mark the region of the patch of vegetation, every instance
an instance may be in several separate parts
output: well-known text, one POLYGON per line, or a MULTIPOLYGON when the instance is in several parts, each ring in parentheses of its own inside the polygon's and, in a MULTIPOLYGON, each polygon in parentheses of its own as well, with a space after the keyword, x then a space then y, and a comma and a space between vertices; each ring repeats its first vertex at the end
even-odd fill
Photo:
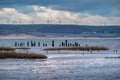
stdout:
POLYGON ((15 48, 5 47, 0 47, 0 51, 15 51, 15 48))
POLYGON ((94 46, 96 47, 93 46, 91 47, 71 47, 59 48, 47 48, 43 50, 108 50, 108 48, 104 47, 94 46))
POLYGON ((31 49, 29 48, 14 48, 17 49, 31 49))
POLYGON ((116 56, 118 57, 104 57, 107 59, 118 59, 119 58, 120 60, 120 56, 116 56))
POLYGON ((43 59, 47 58, 47 56, 42 54, 38 54, 30 53, 23 53, 9 52, 0 52, 0 59, 10 58, 23 59, 43 59))

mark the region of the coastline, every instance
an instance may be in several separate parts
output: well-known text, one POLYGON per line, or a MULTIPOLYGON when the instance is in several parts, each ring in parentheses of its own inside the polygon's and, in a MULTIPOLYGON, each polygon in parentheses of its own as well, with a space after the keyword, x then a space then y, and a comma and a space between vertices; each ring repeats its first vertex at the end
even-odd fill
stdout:
POLYGON ((56 39, 54 40, 59 39, 72 39, 81 40, 85 40, 89 39, 94 40, 101 39, 105 40, 109 40, 114 39, 112 40, 117 39, 118 39, 119 41, 120 37, 68 37, 64 36, 66 37, 62 36, 63 37, 59 36, 48 36, 44 37, 38 36, 29 35, 21 34, 11 34, 9 35, 0 35, 0 40, 7 39, 14 39, 12 40, 17 39, 56 39))

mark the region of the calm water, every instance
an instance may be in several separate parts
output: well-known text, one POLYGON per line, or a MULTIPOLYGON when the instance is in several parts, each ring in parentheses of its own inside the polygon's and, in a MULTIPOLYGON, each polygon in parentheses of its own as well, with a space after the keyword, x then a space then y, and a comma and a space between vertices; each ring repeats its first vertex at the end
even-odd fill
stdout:
MULTIPOLYGON (((17 48, 22 47, 27 47, 32 49, 29 49, 29 52, 39 53, 43 52, 41 53, 45 53, 45 51, 42 51, 46 48, 49 48, 50 47, 51 49, 52 45, 52 40, 54 40, 54 47, 59 47, 63 41, 64 43, 66 39, 58 39, 52 38, 54 39, 0 39, 0 46, 5 47, 5 46, 10 47, 19 47, 17 48), (22 43, 25 45, 21 46, 15 46, 15 42, 19 43, 18 44, 22 43), (31 46, 31 40, 34 44, 35 41, 36 45, 35 46, 31 46), (27 41, 28 42, 30 43, 28 47, 27 45, 27 41), (48 45, 47 46, 43 46, 44 43, 48 45), (38 44, 40 41, 40 46, 38 46, 38 44)), ((85 45, 90 46, 103 46, 109 48, 109 50, 107 51, 93 51, 93 53, 109 53, 107 54, 112 53, 120 53, 120 39, 108 39, 102 38, 104 39, 67 39, 68 41, 68 43, 70 43, 74 44, 76 42, 80 44, 80 46, 87 46, 85 45), (117 51, 117 52, 114 51, 118 50, 117 51)), ((74 51, 78 53, 82 51, 74 51)))
MULTIPOLYGON (((108 54, 101 55, 102 54, 88 54, 84 55, 80 54, 48 54, 47 53, 48 59, 41 60, 39 59, 30 59, 32 60, 26 59, 1 59, 0 62, 0 80, 120 80, 120 60, 118 59, 106 59, 103 57, 108 56, 108 55, 108 54)), ((110 57, 111 56, 113 56, 113 54, 109 54, 110 57)), ((115 54, 114 56, 116 56, 115 54)))
MULTIPOLYGON (((120 59, 107 59, 104 57, 113 56, 120 56, 120 40, 118 39, 68 39, 69 42, 74 43, 75 41, 82 45, 80 46, 85 46, 86 44, 90 46, 104 46, 109 48, 109 50, 107 51, 93 51, 93 53, 99 53, 97 54, 80 54, 83 53, 88 53, 90 52, 80 51, 49 51, 48 53, 45 51, 42 50, 47 47, 41 47, 43 46, 37 47, 39 46, 34 47, 30 47, 30 52, 41 53, 43 53, 48 56, 48 59, 42 59, 44 60, 38 59, 0 59, 0 80, 120 80, 120 59), (117 50, 117 52, 114 52, 114 50, 117 50)), ((48 43, 48 47, 51 47, 51 41, 54 39, 33 39, 29 40, 25 39, 8 39, 2 40, 1 38, 0 43, 0 45, 3 46, 8 46, 15 47, 14 44, 16 42, 25 42, 25 43, 29 41, 41 42, 43 43, 44 42, 48 43)), ((64 39, 55 39, 55 47, 58 47, 58 44, 66 40, 64 39)))
MULTIPOLYGON (((22 46, 15 46, 15 42, 24 44, 22 47, 25 47, 32 48, 28 50, 28 52, 32 52, 40 54, 40 53, 44 54, 48 56, 48 59, 42 59, 44 60, 38 59, 0 59, 0 80, 120 80, 120 59, 107 59, 104 57, 113 56, 120 56, 120 27, 118 26, 90 26, 70 25, 0 25, 0 47, 20 47, 22 46), (109 48, 109 50, 107 51, 94 51, 91 53, 98 53, 96 54, 82 54, 85 53, 90 53, 87 51, 49 51, 47 52, 43 50, 46 48, 51 47, 52 47, 52 40, 56 41, 55 42, 55 46, 53 47, 59 47, 62 42, 65 42, 66 39, 60 39, 56 38, 50 39, 48 37, 51 36, 53 37, 57 36, 66 38, 66 36, 68 37, 72 37, 73 39, 67 39, 69 43, 73 43, 77 42, 82 46, 103 46, 109 48), (33 47, 34 46, 27 46, 27 42, 31 42, 40 43, 40 46, 37 45, 33 47), (34 36, 40 37, 42 36, 48 38, 41 39, 34 39, 33 35, 34 36), (89 39, 85 39, 87 38, 81 39, 75 39, 79 37, 92 37, 89 39), (47 44, 48 45, 44 48, 43 43, 47 44), (115 38, 113 39, 105 39, 107 38, 115 38), (93 38, 93 37, 98 39, 90 39, 93 38), (28 37, 30 38, 28 40, 27 36, 28 37), (18 34, 23 34, 21 35, 18 34), (2 38, 4 37, 5 39, 2 38), (15 38, 17 37, 18 39, 15 38)), ((18 52, 22 50, 16 50, 18 52)))

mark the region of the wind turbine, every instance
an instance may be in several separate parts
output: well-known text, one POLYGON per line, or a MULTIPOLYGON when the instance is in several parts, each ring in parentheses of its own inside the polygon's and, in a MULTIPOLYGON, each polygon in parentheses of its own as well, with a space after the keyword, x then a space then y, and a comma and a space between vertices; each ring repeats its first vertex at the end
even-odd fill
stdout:
POLYGON ((30 22, 32 24, 36 23, 34 21, 34 18, 32 16, 33 20, 32 18, 30 22))
POLYGON ((50 19, 48 18, 47 20, 47 24, 49 24, 50 23, 50 19))
POLYGON ((48 25, 49 24, 52 24, 52 20, 53 21, 51 16, 52 15, 48 14, 49 16, 47 20, 48 25))
POLYGON ((78 20, 74 20, 74 22, 75 24, 79 24, 78 20))
POLYGON ((106 26, 107 22, 105 21, 104 20, 103 25, 106 26))
POLYGON ((10 20, 9 19, 5 22, 8 24, 9 24, 10 20))
POLYGON ((20 17, 18 23, 21 24, 22 22, 21 18, 20 17))
POLYGON ((34 24, 35 24, 35 21, 37 17, 36 18, 36 14, 34 14, 31 19, 31 23, 34 24))
POLYGON ((58 24, 61 24, 62 22, 59 16, 58 18, 58 24))

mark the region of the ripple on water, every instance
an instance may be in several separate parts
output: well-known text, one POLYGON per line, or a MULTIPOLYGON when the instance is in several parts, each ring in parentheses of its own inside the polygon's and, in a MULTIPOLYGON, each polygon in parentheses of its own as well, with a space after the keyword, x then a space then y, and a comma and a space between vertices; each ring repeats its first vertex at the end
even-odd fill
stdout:
MULTIPOLYGON (((54 56, 44 60, 37 59, 33 60, 25 59, 6 59, 0 60, 0 80, 34 80, 55 80, 97 80, 111 80, 113 79, 118 80, 120 79, 119 74, 120 76, 120 67, 119 69, 120 63, 119 65, 120 61, 119 59, 106 59, 103 57, 99 57, 100 55, 85 55, 69 54, 71 55, 57 54, 59 55, 54 55, 54 56)), ((48 55, 48 57, 51 56, 53 55, 48 55)))

